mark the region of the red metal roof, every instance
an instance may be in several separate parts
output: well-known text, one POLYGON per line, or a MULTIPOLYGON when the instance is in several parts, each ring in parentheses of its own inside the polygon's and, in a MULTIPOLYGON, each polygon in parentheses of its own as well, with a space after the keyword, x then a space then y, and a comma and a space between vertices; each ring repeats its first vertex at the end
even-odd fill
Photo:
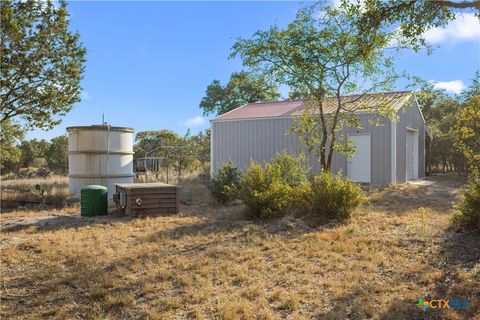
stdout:
MULTIPOLYGON (((286 117, 300 115, 305 109, 305 101, 301 100, 288 100, 284 101, 275 101, 267 102, 249 103, 221 115, 213 120, 224 120, 247 119, 255 118, 286 117)), ((374 110, 376 105, 380 104, 392 106, 398 106, 400 101, 404 101, 411 96, 411 91, 397 91, 399 92, 377 93, 362 95, 354 95, 342 97, 343 103, 349 104, 350 109, 354 109, 358 112, 366 112, 374 110)), ((324 102, 323 109, 325 113, 330 113, 336 110, 336 97, 327 97, 324 102)))

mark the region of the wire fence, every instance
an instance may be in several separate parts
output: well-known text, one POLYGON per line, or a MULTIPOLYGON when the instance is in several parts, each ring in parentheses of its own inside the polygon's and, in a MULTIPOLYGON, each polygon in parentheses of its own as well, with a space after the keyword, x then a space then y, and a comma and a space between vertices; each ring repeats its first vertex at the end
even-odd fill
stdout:
POLYGON ((146 182, 149 180, 163 181, 167 183, 171 182, 171 177, 176 176, 177 178, 181 176, 183 171, 195 160, 200 160, 200 155, 196 154, 194 148, 187 146, 174 146, 167 145, 163 146, 160 146, 145 153, 144 157, 134 159, 134 169, 137 180, 146 182), (161 153, 161 156, 157 155, 161 153))

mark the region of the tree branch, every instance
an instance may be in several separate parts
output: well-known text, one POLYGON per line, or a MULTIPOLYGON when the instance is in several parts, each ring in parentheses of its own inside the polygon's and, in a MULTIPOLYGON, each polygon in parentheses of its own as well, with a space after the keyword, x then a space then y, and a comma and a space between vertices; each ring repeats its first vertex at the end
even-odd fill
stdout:
POLYGON ((470 2, 468 1, 458 2, 443 0, 444 1, 440 1, 444 6, 452 8, 463 9, 473 8, 480 9, 480 1, 478 0, 470 2))

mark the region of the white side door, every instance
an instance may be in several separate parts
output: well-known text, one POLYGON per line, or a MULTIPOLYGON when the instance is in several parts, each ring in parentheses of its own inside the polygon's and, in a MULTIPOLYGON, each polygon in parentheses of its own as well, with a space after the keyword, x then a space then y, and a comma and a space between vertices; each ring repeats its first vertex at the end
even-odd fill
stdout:
POLYGON ((417 133, 411 130, 407 130, 406 135, 406 181, 418 179, 418 154, 417 137, 417 133))
POLYGON ((356 149, 355 153, 352 158, 348 160, 348 176, 351 180, 356 182, 371 183, 371 138, 370 134, 363 134, 361 135, 350 135, 349 138, 352 139, 355 145, 356 149))

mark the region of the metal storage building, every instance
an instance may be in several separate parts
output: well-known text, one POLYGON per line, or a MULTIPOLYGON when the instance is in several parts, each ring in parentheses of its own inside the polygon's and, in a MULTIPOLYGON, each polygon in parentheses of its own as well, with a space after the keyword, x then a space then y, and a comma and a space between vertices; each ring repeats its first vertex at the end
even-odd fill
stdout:
MULTIPOLYGON (((344 98, 353 99, 364 107, 357 115, 362 125, 360 128, 352 127, 344 127, 337 134, 349 136, 355 143, 356 151, 351 160, 336 152, 332 162, 332 172, 341 172, 354 181, 378 185, 399 183, 424 177, 425 173, 425 138, 426 130, 425 121, 413 92, 409 91, 378 93, 359 96, 349 96, 344 98), (398 121, 392 121, 369 110, 373 110, 376 103, 388 103, 397 111, 398 121)), ((211 120, 211 171, 214 175, 226 162, 231 161, 241 170, 246 170, 252 161, 263 163, 270 161, 278 152, 297 154, 303 149, 294 133, 290 133, 289 129, 296 119, 305 109, 305 101, 297 100, 271 102, 249 103, 211 120)), ((316 172, 320 172, 320 165, 316 155, 307 155, 311 166, 316 172)), ((334 108, 334 100, 327 97, 324 109, 327 113, 334 108)))

